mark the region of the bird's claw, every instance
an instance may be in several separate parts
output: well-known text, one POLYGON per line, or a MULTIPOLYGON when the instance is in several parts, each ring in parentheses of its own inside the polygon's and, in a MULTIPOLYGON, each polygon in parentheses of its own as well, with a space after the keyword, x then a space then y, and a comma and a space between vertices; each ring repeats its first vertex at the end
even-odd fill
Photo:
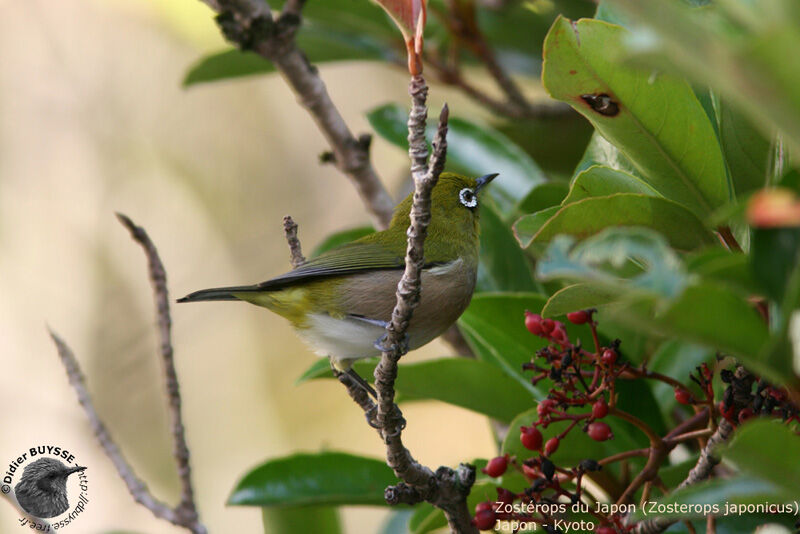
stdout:
POLYGON ((382 352, 394 351, 398 349, 403 353, 407 353, 409 349, 409 337, 408 332, 404 334, 399 347, 396 344, 386 345, 386 342, 388 338, 388 334, 384 333, 381 337, 376 340, 373 345, 376 349, 382 352))

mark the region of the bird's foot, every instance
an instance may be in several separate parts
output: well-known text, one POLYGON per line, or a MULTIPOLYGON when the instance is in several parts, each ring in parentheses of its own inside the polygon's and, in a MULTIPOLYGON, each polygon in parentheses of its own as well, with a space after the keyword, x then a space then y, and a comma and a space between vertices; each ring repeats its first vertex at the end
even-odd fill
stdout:
POLYGON ((397 347, 393 344, 387 345, 388 334, 385 333, 379 338, 374 342, 373 346, 378 350, 382 352, 393 351, 399 348, 401 353, 407 353, 409 349, 409 337, 408 332, 404 334, 399 347, 397 347))
POLYGON ((393 419, 387 427, 388 427, 384 434, 384 438, 391 438, 399 436, 405 428, 407 423, 405 419, 401 416, 397 416, 397 417, 393 419))

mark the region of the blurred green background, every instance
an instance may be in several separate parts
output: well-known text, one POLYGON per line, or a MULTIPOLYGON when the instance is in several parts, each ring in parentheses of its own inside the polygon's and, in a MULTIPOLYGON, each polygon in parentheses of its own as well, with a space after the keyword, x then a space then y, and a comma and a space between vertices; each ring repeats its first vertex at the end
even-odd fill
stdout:
MULTIPOLYGON (((333 167, 318 165, 317 155, 327 148, 321 135, 279 77, 262 77, 183 90, 179 85, 189 65, 203 54, 224 48, 210 10, 196 0, 27 0, 23 2, 0 1, 0 365, 2 413, 0 460, 3 464, 34 445, 55 444, 68 448, 88 470, 90 502, 71 532, 180 532, 134 503, 94 439, 45 329, 49 325, 70 344, 82 365, 98 409, 131 464, 157 497, 173 505, 178 495, 154 326, 154 312, 144 256, 113 216, 119 210, 149 231, 167 268, 171 299, 210 285, 263 281, 290 268, 280 218, 290 213, 300 225, 300 236, 308 252, 329 232, 369 222, 353 188, 333 167)), ((225 507, 225 501, 239 476, 266 458, 301 450, 342 449, 381 458, 384 447, 339 385, 330 380, 294 386, 294 381, 315 359, 281 318, 246 304, 173 306, 174 340, 200 511, 211 532, 259 531, 262 519, 258 508, 225 507)), ((412 403, 403 408, 409 423, 404 438, 419 460, 431 467, 494 453, 486 418, 445 404, 412 403)), ((369 131, 364 112, 388 101, 407 102, 406 75, 385 65, 339 63, 320 67, 327 87, 355 132, 369 131)), ((407 164, 402 153, 376 137, 372 160, 396 196, 402 193, 407 164)), ((372 533, 385 518, 386 509, 353 508, 344 513, 346 532, 372 533)), ((452 109, 475 109, 461 95, 435 87, 429 105, 437 109, 446 98, 452 109)), ((0 504, 0 533, 19 530, 16 511, 0 504)), ((408 357, 410 361, 451 353, 446 345, 436 342, 408 357)))

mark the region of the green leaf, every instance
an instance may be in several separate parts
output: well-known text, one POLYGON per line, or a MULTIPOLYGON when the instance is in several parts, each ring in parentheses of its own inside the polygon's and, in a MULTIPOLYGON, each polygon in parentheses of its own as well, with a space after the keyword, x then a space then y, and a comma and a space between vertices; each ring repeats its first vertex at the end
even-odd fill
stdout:
POLYGON ((516 239, 522 248, 527 248, 536 247, 533 243, 533 238, 545 223, 551 219, 562 207, 557 205, 547 208, 535 213, 521 217, 513 224, 513 232, 516 239))
MULTIPOLYGON (((673 247, 684 250, 690 250, 715 242, 713 236, 693 213, 671 200, 632 193, 619 193, 607 196, 586 198, 564 206, 553 215, 533 236, 532 242, 548 242, 559 234, 567 234, 582 238, 595 234, 606 228, 623 226, 630 227, 646 227, 662 233, 673 247)), ((524 217, 516 223, 516 228, 524 227, 530 224, 524 217)))
POLYGON ((477 287, 476 291, 484 292, 489 291, 535 291, 540 288, 534 279, 532 267, 526 255, 519 245, 507 224, 500 217, 491 202, 482 202, 480 208, 480 251, 477 287))
POLYGON ((780 379, 781 371, 769 365, 759 357, 760 349, 764 346, 768 336, 768 331, 763 320, 757 311, 744 299, 723 286, 707 282, 698 285, 687 287, 681 296, 662 313, 657 314, 652 324, 665 335, 677 335, 687 340, 705 344, 711 348, 736 355, 747 365, 755 371, 767 375, 770 380, 780 379))
POLYGON ((751 252, 750 257, 754 276, 767 296, 780 303, 786 293, 786 288, 790 275, 800 261, 800 228, 755 228, 752 233, 751 252))
POLYGON ((317 534, 340 534, 342 530, 339 517, 338 508, 331 506, 303 506, 301 507, 266 507, 262 509, 262 517, 265 534, 303 533, 310 532, 317 534))
POLYGON ((638 71, 611 59, 617 57, 622 49, 622 41, 629 33, 621 27, 600 21, 585 19, 573 22, 561 17, 554 24, 546 39, 543 78, 544 86, 554 98, 565 101, 586 117, 602 135, 621 150, 640 171, 643 179, 665 197, 686 207, 702 218, 729 201, 731 197, 720 147, 711 124, 689 85, 684 81, 664 75, 638 71), (589 104, 596 98, 609 100, 608 108, 603 108, 597 103, 594 108, 589 104))
POLYGON ((579 283, 564 287, 552 295, 542 309, 541 316, 546 317, 556 317, 574 311, 592 308, 600 308, 608 303, 617 301, 620 296, 618 291, 603 286, 590 283, 579 283))
POLYGON ((544 340, 528 332, 524 325, 524 310, 539 311, 546 300, 539 294, 511 293, 485 293, 474 296, 469 307, 461 317, 458 324, 468 343, 479 359, 498 367, 533 394, 536 399, 544 398, 542 391, 530 384, 530 377, 523 373, 522 365, 530 360, 537 350, 547 345, 544 340))
POLYGON ((749 255, 740 253, 734 253, 719 247, 715 247, 687 255, 684 259, 689 272, 698 274, 706 279, 713 280, 726 285, 739 291, 744 294, 751 295, 761 291, 753 275, 749 255))
MULTIPOLYGON (((463 358, 443 358, 399 365, 395 388, 403 402, 418 400, 437 400, 474 411, 504 422, 510 421, 516 414, 530 406, 535 399, 530 390, 492 364, 479 360, 463 358)), ((303 376, 305 380, 312 378, 333 378, 329 366, 325 367, 316 362, 303 376)), ((370 382, 374 381, 375 362, 357 362, 354 366, 355 371, 370 382)))
POLYGON ((592 135, 584 153, 573 174, 576 175, 596 165, 607 167, 637 176, 638 172, 632 162, 615 146, 595 131, 592 135))
POLYGON ((800 57, 786 52, 800 48, 800 18, 794 0, 714 2, 712 9, 689 9, 681 2, 663 2, 659 0, 613 0, 613 4, 625 10, 628 15, 647 27, 647 31, 639 33, 627 41, 627 50, 639 62, 680 71, 699 83, 710 86, 751 118, 769 139, 777 128, 782 131, 788 144, 794 149, 800 148, 800 93, 796 90, 800 83, 800 57))
MULTIPOLYGON (((697 507, 688 507, 680 513, 670 513, 670 509, 666 506, 648 506, 647 518, 660 517, 669 517, 677 519, 683 519, 693 517, 704 517, 711 514, 722 515, 726 509, 726 504, 734 505, 776 503, 778 499, 784 498, 779 488, 775 485, 757 478, 740 476, 730 479, 718 479, 700 482, 694 485, 680 489, 657 501, 662 505, 688 505, 697 504, 697 507), (704 505, 710 507, 704 509, 704 505)), ((638 507, 632 515, 632 519, 639 520, 644 519, 642 508, 638 507)))
POLYGON ((385 505, 384 490, 386 486, 397 483, 397 479, 390 468, 382 460, 367 458, 339 452, 323 452, 315 454, 301 453, 270 460, 251 470, 236 486, 227 503, 233 505, 249 505, 267 507, 288 507, 304 505, 347 505, 360 504, 385 505))
POLYGON ((800 437, 781 420, 753 419, 739 429, 727 449, 723 451, 723 457, 745 473, 770 482, 782 488, 787 498, 797 498, 797 483, 800 479, 800 437))
MULTIPOLYGON (((504 135, 488 126, 475 123, 456 117, 451 117, 449 122, 447 164, 450 170, 474 176, 495 172, 501 174, 486 190, 495 201, 503 217, 511 214, 518 202, 527 196, 536 185, 543 183, 546 179, 541 170, 527 154, 504 135)), ((407 113, 405 109, 395 104, 388 104, 374 109, 367 114, 368 120, 377 133, 394 145, 407 150, 407 113)), ((434 121, 429 121, 426 133, 429 143, 433 137, 436 127, 434 121)))
POLYGON ((355 240, 364 236, 376 232, 371 226, 362 226, 334 233, 325 238, 313 251, 310 257, 313 258, 318 256, 324 252, 335 248, 344 244, 355 240))
POLYGON ((563 182, 546 182, 533 188, 529 194, 518 204, 517 211, 525 214, 537 212, 547 208, 560 205, 569 191, 569 185, 563 182))
POLYGON ((559 236, 551 242, 544 257, 537 263, 537 275, 541 280, 564 279, 579 281, 590 281, 608 288, 632 294, 650 295, 671 298, 679 295, 688 282, 685 270, 680 260, 659 234, 642 228, 610 228, 578 244, 570 236, 559 236))
POLYGON ((634 193, 657 197, 662 196, 641 179, 625 172, 616 170, 609 167, 594 165, 578 174, 571 184, 569 193, 563 201, 562 206, 572 203, 585 198, 606 196, 618 193, 634 193))
MULTIPOLYGON (((399 57, 387 44, 367 35, 340 31, 324 24, 316 24, 307 21, 308 27, 303 27, 298 36, 298 45, 304 52, 312 63, 318 63, 348 60, 360 60, 397 61, 399 57)), ((198 60, 189 69, 183 80, 183 86, 186 87, 201 83, 266 74, 276 71, 272 63, 256 53, 233 49, 213 53, 198 60)))
POLYGON ((725 99, 716 99, 716 108, 720 132, 720 139, 737 196, 768 185, 772 182, 774 146, 772 142, 761 134, 746 117, 733 107, 725 99))

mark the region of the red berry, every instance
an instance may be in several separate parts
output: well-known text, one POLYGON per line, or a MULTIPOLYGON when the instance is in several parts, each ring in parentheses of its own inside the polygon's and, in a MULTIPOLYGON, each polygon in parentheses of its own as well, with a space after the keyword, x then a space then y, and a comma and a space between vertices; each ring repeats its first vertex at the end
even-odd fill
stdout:
POLYGON ((508 462, 508 455, 504 455, 493 458, 489 461, 486 467, 482 469, 482 473, 483 472, 491 477, 495 478, 500 476, 504 474, 507 468, 508 462))
POLYGON ((609 409, 608 405, 605 400, 601 398, 594 403, 592 407, 592 416, 596 419, 601 419, 605 417, 608 413, 609 409))
POLYGON ((532 313, 526 310, 525 315, 525 326, 532 334, 540 336, 543 335, 544 332, 542 328, 542 319, 540 315, 532 313))
POLYGON ((541 432, 536 427, 532 426, 528 427, 523 426, 519 428, 521 432, 520 439, 524 447, 530 450, 540 450, 542 445, 543 438, 541 432))
POLYGON ((617 358, 617 354, 615 350, 611 349, 607 349, 602 353, 601 360, 606 366, 611 366, 616 362, 617 358))
POLYGON ((536 467, 530 466, 526 464, 523 464, 522 467, 523 474, 530 479, 534 480, 540 477, 541 475, 540 471, 536 467))
POLYGON ((578 325, 585 324, 592 318, 589 312, 585 310, 581 310, 565 314, 567 318, 571 323, 578 325))
POLYGON ((486 510, 493 510, 493 503, 490 501, 482 501, 477 504, 475 510, 476 514, 479 512, 486 510))
POLYGON ((595 534, 616 534, 616 530, 611 526, 600 526, 595 529, 595 534))
POLYGON ((553 437, 546 442, 544 452, 546 456, 549 456, 556 452, 560 443, 560 441, 557 437, 553 437))
POLYGON ((558 404, 552 399, 545 399, 538 404, 537 409, 537 413, 540 417, 544 417, 549 414, 552 410, 558 404))
POLYGON ((480 530, 488 530, 492 529, 495 525, 496 519, 496 513, 492 510, 482 510, 479 512, 477 512, 473 521, 475 526, 480 530))
POLYGON ((687 405, 691 403, 691 394, 687 390, 680 388, 675 388, 674 395, 677 402, 684 405, 687 405))
POLYGON ((569 339, 566 331, 561 323, 558 323, 551 334, 552 339, 558 343, 562 345, 566 345, 569 341, 569 339))
POLYGON ((551 318, 541 319, 541 327, 545 334, 548 335, 553 331, 556 325, 554 320, 550 319, 551 318))
POLYGON ((613 434, 610 427, 606 423, 598 421, 596 421, 588 425, 587 432, 590 438, 596 441, 605 441, 611 438, 613 434))
POLYGON ((497 493, 497 497, 496 502, 501 503, 509 504, 513 502, 516 498, 516 494, 507 489, 500 487, 496 488, 497 493))

